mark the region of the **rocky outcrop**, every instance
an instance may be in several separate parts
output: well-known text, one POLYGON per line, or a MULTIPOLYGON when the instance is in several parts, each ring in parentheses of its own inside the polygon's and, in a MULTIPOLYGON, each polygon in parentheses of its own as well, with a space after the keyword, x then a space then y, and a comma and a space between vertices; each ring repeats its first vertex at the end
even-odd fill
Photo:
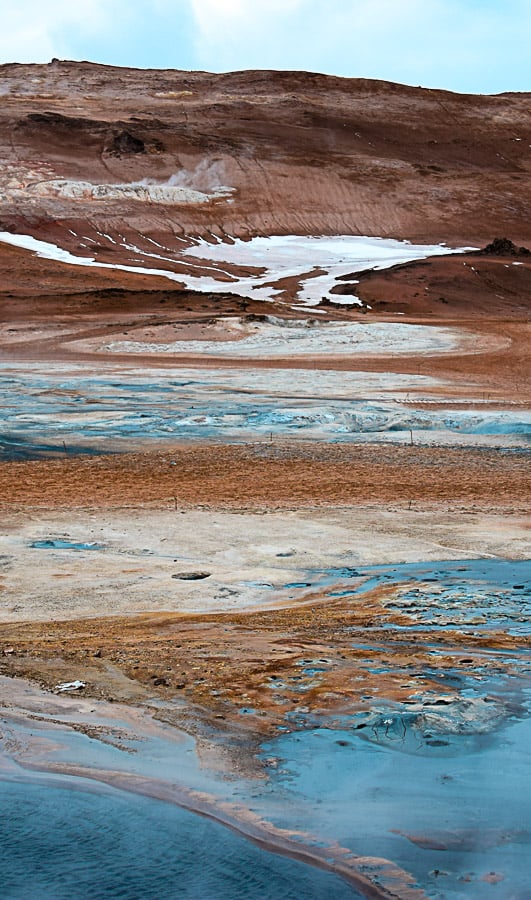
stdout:
POLYGON ((522 246, 518 247, 508 238, 495 238, 492 242, 487 245, 481 252, 488 255, 501 256, 531 256, 531 251, 525 247, 522 246))
POLYGON ((108 153, 120 156, 131 154, 137 154, 146 152, 145 142, 140 138, 133 135, 128 130, 122 130, 112 135, 107 142, 105 149, 108 153))

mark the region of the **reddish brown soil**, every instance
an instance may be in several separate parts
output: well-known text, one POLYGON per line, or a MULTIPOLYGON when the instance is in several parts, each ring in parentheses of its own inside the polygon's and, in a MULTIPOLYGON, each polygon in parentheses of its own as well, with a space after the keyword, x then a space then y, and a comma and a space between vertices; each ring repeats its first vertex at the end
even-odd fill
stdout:
POLYGON ((126 234, 141 232, 168 240, 196 233, 240 236, 277 233, 326 234, 352 233, 481 244, 500 232, 524 244, 529 237, 531 115, 528 94, 472 96, 359 79, 347 79, 296 72, 250 72, 221 74, 122 69, 75 62, 56 62, 47 66, 7 65, 1 67, 0 155, 12 166, 30 166, 33 182, 56 176, 105 183, 137 181, 148 176, 162 182, 174 174, 208 162, 210 181, 235 188, 233 204, 218 199, 199 206, 157 207, 145 203, 21 198, 0 202, 2 223, 73 244, 68 228, 84 235, 87 223, 126 234))
POLYGON ((461 450, 409 446, 290 443, 276 441, 272 443, 226 446, 178 445, 165 451, 102 457, 43 460, 27 462, 0 463, 0 506, 10 507, 14 505, 51 508, 113 508, 151 505, 157 507, 196 505, 231 508, 268 508, 418 501, 527 508, 531 505, 531 484, 527 454, 482 450, 461 450))
POLYGON ((349 291, 347 275, 341 279, 334 290, 358 295, 372 306, 373 314, 393 315, 400 314, 423 319, 476 321, 486 319, 529 318, 531 313, 531 257, 524 255, 493 256, 483 253, 470 253, 428 259, 397 266, 390 270, 366 272, 356 277, 360 280, 349 291))

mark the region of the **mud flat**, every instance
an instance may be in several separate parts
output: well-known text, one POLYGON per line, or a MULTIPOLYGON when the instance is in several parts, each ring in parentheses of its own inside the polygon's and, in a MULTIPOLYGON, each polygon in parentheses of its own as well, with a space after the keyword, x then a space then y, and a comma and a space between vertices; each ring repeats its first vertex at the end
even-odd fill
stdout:
POLYGON ((2 792, 10 814, 8 896, 16 897, 23 878, 33 878, 36 890, 68 891, 81 840, 84 877, 91 881, 97 859, 99 883, 112 893, 118 883, 131 898, 141 882, 147 896, 162 897, 176 878, 189 893, 229 890, 229 896, 277 895, 296 882, 297 896, 430 897, 483 897, 486 884, 516 892, 523 890, 531 825, 520 784, 528 778, 526 746, 529 717, 529 537, 526 515, 529 503, 526 452, 264 442, 242 447, 193 445, 143 453, 11 462, 0 465, 3 524, 0 549, 2 615, 0 670, 3 675, 0 730, 2 792), (98 851, 102 831, 112 839, 120 833, 125 856, 141 816, 146 846, 128 872, 98 851), (66 831, 60 856, 49 855, 40 832, 44 813, 55 838, 66 831), (208 843, 216 848, 198 870, 190 864, 190 848, 208 843), (488 779, 493 767, 506 774, 493 785, 488 779), (71 820, 72 810, 89 823, 82 829, 71 820))
MULTIPOLYGON (((392 354, 360 361, 301 357, 270 359, 271 369, 243 360, 165 362, 145 346, 150 327, 135 313, 139 353, 101 354, 102 320, 88 337, 86 325, 46 322, 41 318, 2 333, 4 434, 0 481, 1 716, 0 777, 11 821, 8 896, 16 897, 29 871, 36 890, 69 895, 78 842, 82 842, 84 872, 93 880, 95 857, 105 891, 161 897, 176 878, 192 896, 214 889, 217 896, 277 896, 318 897, 324 894, 418 900, 425 897, 525 896, 531 816, 521 785, 529 780, 529 481, 526 396, 513 397, 510 374, 525 346, 522 326, 489 327, 470 355, 433 345, 425 355, 392 354), (126 859, 141 819, 146 849, 127 872, 98 852, 102 834, 120 835, 126 859), (507 365, 492 398, 482 385, 494 359, 507 365), (43 835, 42 814, 63 849, 54 868, 43 835), (197 872, 189 849, 212 844, 215 849, 197 872), (68 807, 89 822, 84 831, 72 821, 68 807), (90 340, 90 348, 68 350, 79 340, 90 340), (119 825, 125 815, 133 832, 119 825)), ((235 323, 218 320, 211 327, 222 347, 235 323)))
MULTIPOLYGON (((420 502, 393 502, 383 511, 376 502, 335 507, 328 502, 320 508, 296 509, 289 503, 275 509, 199 509, 188 506, 155 509, 152 504, 133 505, 115 469, 108 473, 117 506, 94 508, 92 496, 73 509, 66 499, 68 485, 58 485, 57 508, 43 508, 36 491, 22 495, 11 507, 3 506, 4 531, 0 539, 3 621, 58 620, 89 616, 167 611, 199 614, 209 612, 287 606, 315 596, 321 588, 317 573, 374 564, 482 557, 525 559, 530 550, 524 509, 445 508, 420 502)), ((78 477, 81 484, 90 476, 83 467, 78 477)), ((59 467, 58 480, 70 475, 59 467)))
POLYGON ((23 877, 34 877, 36 888, 68 891, 77 841, 83 841, 83 872, 92 879, 96 856, 102 886, 122 885, 127 897, 143 882, 146 896, 164 896, 161 873, 180 880, 184 890, 204 892, 213 884, 231 896, 276 895, 297 881, 297 897, 483 897, 486 888, 525 895, 531 812, 520 786, 529 776, 529 536, 526 454, 428 448, 330 448, 320 444, 174 448, 166 453, 6 463, 2 467, 1 783, 14 830, 8 840, 17 848, 6 868, 10 895, 16 896, 23 877), (126 856, 140 817, 146 830, 145 852, 135 858, 135 886, 127 893, 131 874, 97 851, 103 830, 110 840, 119 832, 126 856), (37 839, 45 812, 55 831, 72 835, 62 846, 59 867, 42 866, 47 845, 37 839), (414 502, 399 500, 399 472, 408 472, 420 491, 414 502), (214 850, 199 871, 190 864, 190 847, 212 842, 214 850), (426 503, 426 483, 447 498, 426 503), (85 828, 69 823, 72 810, 89 819, 85 828), (329 502, 339 489, 344 507, 329 502), (191 834, 185 847, 179 837, 184 828, 191 834))
MULTIPOLYGON (((305 570, 306 581, 286 584, 290 602, 263 609, 193 616, 162 614, 3 626, 5 672, 29 675, 54 693, 44 693, 20 680, 2 679, 1 776, 9 803, 62 803, 61 790, 104 793, 90 808, 99 835, 99 815, 105 815, 105 832, 112 833, 124 807, 146 818, 149 847, 164 821, 167 838, 176 827, 171 814, 125 799, 130 793, 162 801, 224 825, 266 851, 326 870, 366 897, 484 896, 485 884, 501 884, 506 897, 526 890, 528 846, 531 840, 531 808, 521 786, 530 775, 528 753, 531 674, 529 660, 530 561, 490 558, 379 566, 337 566, 305 570), (178 728, 196 734, 197 748, 178 728), (42 800, 34 796, 34 785, 46 789, 42 800)), ((203 891, 211 878, 227 883, 227 870, 213 853, 199 879, 190 875, 188 854, 177 844, 179 867, 185 883, 203 891)), ((296 876, 261 857, 254 880, 296 876)), ((140 858, 136 868, 155 896, 161 872, 140 858)), ((253 859, 251 852, 220 837, 223 853, 253 859)), ((125 875, 104 859, 102 877, 111 883, 125 875)), ((189 821, 193 839, 216 839, 194 820, 189 821)), ((94 837, 89 828, 82 837, 88 844, 85 866, 91 871, 94 837)), ((45 876, 62 887, 66 874, 47 867, 45 876)), ((326 884, 306 892, 307 876, 302 872, 302 896, 319 896, 326 884)), ((241 870, 236 869, 237 894, 246 897, 241 870)), ((16 884, 21 872, 12 861, 7 875, 16 884)), ((43 878, 38 852, 29 855, 43 878)), ((14 816, 15 827, 28 828, 14 816)))
POLYGON ((205 441, 235 443, 292 439, 349 443, 391 442, 421 445, 472 446, 526 449, 531 435, 531 414, 525 402, 486 399, 485 393, 473 400, 473 391, 457 399, 443 396, 449 382, 416 374, 337 372, 315 369, 274 369, 266 373, 259 369, 186 367, 142 372, 119 364, 95 372, 93 365, 55 365, 53 372, 39 363, 0 366, 3 378, 0 388, 4 424, 0 444, 0 458, 13 459, 50 454, 100 453, 149 448, 155 445, 205 441))

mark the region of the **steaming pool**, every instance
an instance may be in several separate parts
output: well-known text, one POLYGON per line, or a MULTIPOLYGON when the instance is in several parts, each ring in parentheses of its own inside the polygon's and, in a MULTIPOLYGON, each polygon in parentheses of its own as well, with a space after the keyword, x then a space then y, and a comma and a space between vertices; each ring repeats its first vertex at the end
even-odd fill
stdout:
MULTIPOLYGON (((194 739, 164 725, 129 720, 118 704, 110 713, 101 701, 55 696, 28 687, 18 710, 8 701, 0 714, 0 778, 3 808, 0 845, 4 897, 183 897, 415 897, 444 898, 525 897, 528 890, 528 862, 531 845, 531 799, 525 787, 531 776, 531 662, 527 649, 517 642, 512 650, 480 649, 471 639, 478 633, 527 621, 527 631, 516 628, 516 638, 528 634, 531 593, 531 562, 490 559, 358 567, 305 573, 314 583, 350 592, 352 602, 377 585, 395 586, 385 603, 413 611, 426 652, 425 674, 431 685, 402 704, 378 694, 366 698, 365 709, 333 715, 304 708, 304 696, 274 737, 263 742, 256 752, 266 777, 212 771, 197 755, 194 739), (423 614, 436 597, 440 610, 452 610, 452 621, 442 619, 423 633, 423 614), (80 722, 107 724, 101 741, 68 726, 80 722), (453 650, 447 636, 455 626, 472 638, 453 650), (438 667, 441 654, 455 658, 454 667, 438 667), (492 609, 492 622, 477 622, 492 609)), ((405 680, 412 675, 407 663, 399 662, 366 630, 353 636, 353 647, 366 654, 368 667, 399 667, 405 680)), ((307 659, 304 671, 311 680, 320 679, 331 661, 307 659)), ((4 677, 1 684, 4 697, 14 688, 4 677)), ((286 587, 294 593, 309 583, 296 582, 286 587)))
POLYGON ((394 441, 455 445, 462 444, 509 447, 528 446, 531 433, 531 413, 517 405, 510 407, 480 402, 455 404, 442 408, 432 391, 438 382, 428 376, 304 370, 202 369, 144 370, 104 368, 98 375, 86 368, 57 366, 53 373, 37 364, 2 364, 0 371, 0 459, 20 459, 55 453, 124 451, 170 441, 247 441, 269 439, 273 436, 352 442, 394 441))

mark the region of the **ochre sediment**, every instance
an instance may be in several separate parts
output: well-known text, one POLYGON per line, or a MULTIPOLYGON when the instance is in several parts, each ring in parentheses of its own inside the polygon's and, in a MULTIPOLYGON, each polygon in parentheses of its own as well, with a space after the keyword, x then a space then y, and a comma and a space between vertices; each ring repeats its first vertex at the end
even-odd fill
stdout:
MULTIPOLYGON (((379 703, 407 703, 418 694, 441 692, 440 677, 445 671, 470 676, 470 653, 477 671, 488 663, 490 651, 508 651, 509 660, 498 660, 498 670, 510 675, 516 663, 510 659, 510 653, 529 650, 529 638, 512 636, 499 630, 475 636, 451 625, 428 634, 409 616, 386 606, 396 588, 388 587, 338 599, 315 594, 288 608, 196 615, 162 613, 57 622, 11 624, 2 626, 1 673, 31 677, 50 690, 59 682, 84 679, 88 695, 149 705, 150 698, 186 698, 193 706, 196 718, 214 725, 261 734, 271 733, 286 722, 285 716, 299 710, 325 717, 350 717, 379 703), (433 647, 437 647, 437 677, 427 674, 433 665, 433 647), (250 708, 252 715, 241 716, 241 707, 250 708), (409 625, 406 633, 393 629, 409 625)), ((451 684, 442 691, 447 698, 460 696, 451 684)), ((190 712, 176 717, 180 724, 191 726, 190 712)))
POLYGON ((357 445, 286 441, 276 438, 242 445, 216 445, 181 444, 155 451, 91 457, 68 457, 68 450, 61 458, 20 462, 0 463, 0 508, 33 507, 54 509, 144 507, 179 509, 189 506, 235 509, 272 509, 367 503, 453 503, 473 508, 502 507, 526 511, 531 499, 527 454, 492 450, 386 445, 357 445))

